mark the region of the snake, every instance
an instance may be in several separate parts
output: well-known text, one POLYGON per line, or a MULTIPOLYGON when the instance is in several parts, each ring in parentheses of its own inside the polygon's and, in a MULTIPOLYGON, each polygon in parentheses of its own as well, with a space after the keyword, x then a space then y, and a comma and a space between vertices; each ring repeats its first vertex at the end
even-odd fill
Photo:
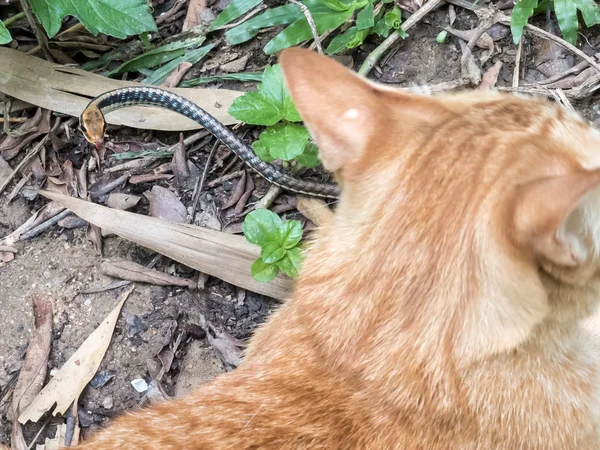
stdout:
POLYGON ((192 120, 206 129, 233 152, 250 168, 272 184, 291 192, 310 196, 334 199, 339 198, 340 190, 337 184, 309 180, 296 177, 275 166, 260 159, 252 149, 216 118, 194 103, 172 92, 158 88, 137 86, 115 89, 102 94, 92 99, 81 114, 79 120, 79 126, 86 140, 98 148, 102 145, 106 127, 105 114, 121 108, 140 105, 147 105, 159 107, 174 111, 192 120))

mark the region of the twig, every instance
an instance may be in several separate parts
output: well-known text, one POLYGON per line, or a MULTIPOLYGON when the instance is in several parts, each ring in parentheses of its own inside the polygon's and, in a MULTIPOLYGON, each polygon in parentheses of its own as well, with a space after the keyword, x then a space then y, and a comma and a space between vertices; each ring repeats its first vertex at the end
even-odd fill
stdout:
POLYGON ((512 85, 513 89, 519 86, 520 64, 522 52, 523 44, 523 39, 522 36, 519 42, 516 57, 515 65, 513 73, 512 85))
MULTIPOLYGON (((600 73, 600 65, 595 60, 573 45, 561 38, 530 24, 526 24, 524 28, 533 34, 552 41, 577 55, 586 61, 600 73)), ((486 11, 488 8, 478 7, 474 6, 474 3, 468 0, 446 0, 446 2, 456 5, 479 14, 480 11, 486 11)), ((511 21, 510 17, 498 12, 496 17, 499 23, 510 26, 511 21)))
POLYGON ((0 195, 8 185, 20 170, 36 156, 43 147, 49 138, 50 136, 46 135, 23 159, 15 168, 4 181, 0 186, 0 195))
POLYGON ((66 209, 65 210, 35 227, 25 233, 21 234, 20 240, 24 240, 32 238, 42 233, 51 227, 56 224, 62 219, 66 217, 71 214, 72 214, 70 210, 66 209))
POLYGON ((255 9, 251 11, 245 16, 243 18, 236 22, 231 24, 225 25, 216 29, 217 30, 223 30, 233 28, 245 22, 263 10, 267 8, 267 6, 262 3, 255 8, 255 9))
POLYGON ((201 192, 203 188, 208 170, 210 166, 213 157, 220 141, 217 139, 214 144, 210 152, 206 161, 204 169, 201 177, 198 181, 194 189, 192 207, 191 214, 192 222, 194 219, 201 192))
POLYGON ((275 185, 270 185, 269 189, 265 195, 252 207, 245 211, 243 215, 244 215, 251 211, 255 209, 268 209, 283 190, 280 187, 275 185))
MULTIPOLYGON (((357 73, 366 77, 384 54, 401 36, 398 31, 395 31, 387 37, 365 60, 357 73)), ((444 0, 430 0, 418 10, 403 23, 401 27, 402 31, 406 32, 422 19, 426 15, 443 4, 444 4, 444 0)))
POLYGON ((314 41, 316 45, 317 52, 322 55, 323 53, 320 40, 319 35, 317 31, 316 26, 311 13, 307 7, 298 0, 287 0, 290 2, 299 6, 305 16, 310 28, 313 35, 314 41))
POLYGON ((212 188, 217 186, 222 183, 241 176, 244 172, 244 170, 238 170, 240 171, 233 172, 220 177, 208 183, 207 184, 207 188, 212 188))
MULTIPOLYGON (((14 123, 21 123, 26 121, 29 119, 26 117, 9 117, 8 120, 9 122, 14 123)), ((0 117, 0 123, 3 123, 7 120, 3 117, 0 117)))
POLYGON ((4 20, 3 21, 4 25, 8 28, 11 25, 18 20, 26 16, 24 12, 20 12, 4 20))
POLYGON ((46 59, 51 62, 55 62, 53 58, 48 47, 48 41, 46 35, 37 22, 34 16, 30 6, 28 0, 20 0, 21 7, 35 35, 39 45, 46 59))

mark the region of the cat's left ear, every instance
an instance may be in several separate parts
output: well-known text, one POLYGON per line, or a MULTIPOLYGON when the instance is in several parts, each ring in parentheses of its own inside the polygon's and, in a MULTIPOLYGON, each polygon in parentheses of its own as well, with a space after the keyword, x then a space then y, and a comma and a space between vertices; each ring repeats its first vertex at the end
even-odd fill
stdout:
POLYGON ((576 232, 581 230, 567 230, 566 223, 569 216, 591 190, 600 184, 600 169, 592 171, 584 171, 568 175, 551 177, 529 183, 518 188, 513 215, 513 223, 517 240, 530 246, 536 256, 540 256, 560 266, 576 267, 587 259, 588 251, 584 244, 582 234, 576 232))

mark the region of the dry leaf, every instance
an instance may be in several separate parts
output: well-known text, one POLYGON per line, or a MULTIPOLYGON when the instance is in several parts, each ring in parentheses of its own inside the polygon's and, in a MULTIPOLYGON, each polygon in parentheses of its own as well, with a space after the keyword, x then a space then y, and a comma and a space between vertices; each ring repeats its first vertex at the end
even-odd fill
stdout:
POLYGON ((202 21, 202 12, 206 9, 207 5, 207 0, 190 0, 188 7, 187 13, 183 23, 182 30, 184 32, 188 31, 194 28, 199 25, 202 21))
POLYGON ((64 414, 67 409, 79 395, 96 373, 110 343, 116 322, 125 301, 133 290, 135 286, 131 286, 128 290, 123 293, 122 298, 111 312, 99 326, 90 335, 72 356, 61 368, 21 415, 18 419, 21 424, 31 421, 37 422, 41 416, 56 405, 52 412, 53 415, 64 414))
POLYGON ((197 284, 194 280, 176 277, 164 273, 127 260, 116 260, 112 261, 102 261, 100 269, 105 275, 130 281, 135 281, 164 286, 178 286, 187 287, 190 289, 195 289, 197 284))
POLYGON ((238 182, 233 190, 231 195, 227 202, 222 206, 223 211, 224 210, 238 203, 244 192, 246 185, 246 179, 248 176, 247 171, 244 170, 242 176, 238 182))
POLYGON ((53 301, 50 297, 42 295, 36 295, 33 299, 34 325, 34 330, 29 344, 24 362, 14 389, 12 401, 8 416, 9 420, 19 415, 31 402, 39 393, 43 385, 45 379, 52 337, 53 310, 52 305, 53 301))
POLYGON ((245 206, 247 202, 251 196, 254 190, 255 186, 251 176, 247 175, 245 183, 245 190, 239 201, 238 201, 234 211, 237 216, 241 215, 245 206))
POLYGON ((115 209, 123 210, 127 210, 132 208, 136 206, 141 199, 141 197, 133 195, 121 193, 111 193, 108 198, 106 203, 108 207, 115 209))
POLYGON ((175 193, 166 188, 156 185, 155 184, 150 192, 146 192, 145 195, 149 201, 149 215, 153 217, 161 218, 174 223, 185 223, 187 220, 187 210, 175 193))
POLYGON ((291 293, 294 282, 290 279, 279 274, 272 282, 262 283, 253 279, 250 270, 251 265, 260 255, 260 249, 242 237, 190 225, 169 223, 163 220, 108 208, 89 202, 45 191, 37 191, 41 195, 60 202, 81 218, 119 236, 162 254, 187 266, 235 285, 276 299, 285 300, 291 293))
POLYGON ((102 255, 102 230, 97 226, 88 222, 88 226, 86 232, 86 238, 93 243, 96 254, 102 255))
POLYGON ((298 211, 315 224, 320 227, 330 225, 333 220, 333 213, 329 208, 326 202, 320 199, 303 196, 297 196, 297 207, 298 211))
MULTIPOLYGON (((75 68, 52 63, 6 47, 0 47, 0 81, 0 91, 18 99, 56 112, 78 117, 86 106, 91 98, 113 89, 130 86, 144 86, 140 83, 111 79, 75 68)), ((160 108, 138 106, 112 112, 106 116, 107 123, 115 125, 124 125, 137 128, 176 131, 192 130, 202 128, 199 124, 177 113, 160 108)), ((186 98, 200 106, 225 125, 239 123, 227 112, 234 99, 244 93, 236 91, 223 89, 178 88, 169 90, 186 98)))
POLYGON ((8 412, 7 418, 12 421, 11 446, 12 450, 27 450, 27 445, 24 438, 21 424, 16 419, 22 410, 26 408, 39 393, 45 380, 52 338, 52 328, 53 318, 51 298, 41 295, 37 295, 33 298, 34 322, 35 329, 30 340, 26 356, 14 389, 11 406, 8 412))
POLYGON ((181 81, 185 75, 193 66, 190 62, 183 62, 178 64, 174 71, 170 73, 163 83, 161 83, 161 87, 173 88, 178 86, 181 81))
POLYGON ((496 84, 498 79, 499 73, 503 65, 501 61, 497 61, 493 66, 484 73, 480 86, 477 88, 480 90, 490 90, 494 88, 496 84))

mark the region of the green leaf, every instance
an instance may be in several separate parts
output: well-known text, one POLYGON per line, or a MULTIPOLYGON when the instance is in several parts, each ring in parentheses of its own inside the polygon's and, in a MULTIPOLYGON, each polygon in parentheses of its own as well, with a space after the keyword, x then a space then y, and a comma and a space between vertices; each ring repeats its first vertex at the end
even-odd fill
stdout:
POLYGON ((258 157, 262 160, 266 162, 271 162, 276 159, 270 155, 268 148, 265 147, 264 142, 258 140, 254 142, 253 142, 251 146, 254 151, 258 157))
POLYGON ((394 29, 396 30, 400 29, 401 23, 401 13, 400 9, 396 6, 394 6, 394 8, 390 11, 385 14, 384 18, 386 23, 389 27, 394 29))
POLYGON ((205 57, 214 46, 213 44, 210 44, 188 52, 182 56, 171 61, 155 71, 154 73, 143 80, 143 83, 155 85, 159 84, 167 78, 169 74, 173 72, 180 63, 187 62, 194 64, 198 63, 201 59, 205 57))
POLYGON ((538 5, 538 0, 520 0, 514 5, 511 17, 511 30, 513 37, 513 42, 517 45, 522 36, 524 27, 527 23, 528 19, 533 15, 534 10, 538 5))
POLYGON ((237 98, 233 103, 229 110, 230 114, 237 119, 250 124, 264 125, 269 126, 274 124, 283 119, 295 122, 302 121, 286 88, 281 68, 278 64, 265 69, 262 79, 262 83, 257 86, 258 92, 251 92, 237 98))
POLYGON ((263 0, 232 0, 230 4, 219 14, 211 25, 208 31, 213 31, 233 21, 260 4, 263 0))
POLYGON ((1 20, 0 23, 0 45, 6 44, 12 41, 12 37, 11 37, 10 33, 5 26, 1 20))
POLYGON ((278 244, 286 249, 291 249, 296 246, 301 241, 303 232, 301 223, 297 220, 288 220, 282 224, 280 231, 282 242, 282 244, 278 244))
POLYGON ((229 30, 225 33, 225 37, 227 44, 232 45, 240 44, 249 40, 256 36, 262 28, 291 24, 304 16, 299 7, 293 4, 286 5, 270 9, 240 25, 229 30))
POLYGON ((260 246, 272 241, 278 241, 280 238, 279 230, 282 223, 280 218, 273 212, 266 209, 258 209, 248 214, 244 220, 243 225, 243 231, 246 238, 249 242, 260 246))
POLYGON ((372 29, 367 29, 363 30, 358 30, 351 40, 347 43, 347 47, 350 48, 355 48, 361 45, 369 34, 370 34, 371 30, 372 29))
POLYGON ((340 12, 342 11, 346 11, 350 9, 354 6, 352 2, 347 2, 340 0, 322 0, 322 3, 327 6, 331 10, 340 12))
POLYGON ((389 35, 390 27, 386 22, 384 17, 383 19, 378 20, 373 29, 374 32, 380 36, 385 38, 389 35))
POLYGON ((300 267, 302 262, 302 256, 301 251, 299 247, 295 247, 286 251, 286 255, 280 260, 276 264, 285 274, 292 278, 297 278, 300 271, 300 267))
POLYGON ((155 67, 170 61, 185 54, 187 48, 195 48, 199 46, 205 41, 205 36, 190 39, 161 46, 144 53, 125 62, 114 70, 110 72, 111 75, 137 71, 144 68, 147 69, 155 67))
POLYGON ((295 158, 302 153, 308 142, 309 134, 305 127, 297 124, 288 124, 280 123, 263 131, 259 137, 259 141, 264 148, 273 158, 288 161, 295 158))
POLYGON ((368 3, 357 15, 356 21, 356 25, 359 30, 362 30, 370 28, 374 26, 374 8, 372 3, 368 3))
POLYGON ((254 279, 260 282, 268 282, 272 280, 278 275, 279 269, 276 264, 271 264, 265 263, 260 257, 251 265, 251 273, 254 279))
POLYGON ((319 166, 321 162, 318 155, 318 148, 314 143, 309 142, 304 149, 303 153, 299 155, 295 158, 297 162, 308 168, 313 168, 319 166))
POLYGON ((445 43, 448 35, 448 33, 446 30, 442 30, 438 35, 437 34, 436 41, 441 44, 445 43))
POLYGON ((570 43, 575 44, 577 40, 578 30, 578 24, 577 7, 574 0, 555 0, 554 5, 555 13, 564 39, 570 43))
POLYGON ((597 4, 592 0, 573 0, 577 7, 581 12, 585 23, 587 27, 591 27, 595 25, 600 24, 600 10, 597 4))
MULTIPOLYGON (((308 40, 312 38, 312 32, 306 19, 303 15, 302 18, 298 20, 277 35, 265 45, 264 52, 267 54, 273 54, 286 48, 291 47, 308 40)), ((312 14, 316 29, 319 34, 335 29, 347 21, 353 13, 353 9, 340 12, 333 12, 330 10, 326 12, 318 12, 312 14)))
POLYGON ((187 80, 179 84, 179 87, 185 88, 186 87, 192 87, 203 84, 222 81, 260 81, 262 78, 263 72, 241 72, 239 73, 229 73, 220 75, 200 77, 187 80))
POLYGON ((279 105, 283 105, 285 99, 288 95, 284 82, 283 74, 280 64, 275 64, 277 65, 267 67, 264 71, 262 82, 257 88, 259 93, 260 93, 266 98, 279 105))
POLYGON ((329 54, 336 54, 342 52, 348 48, 348 44, 356 35, 358 31, 357 27, 353 26, 347 30, 343 33, 339 34, 334 38, 333 38, 325 51, 329 54))
POLYGON ((282 247, 279 242, 272 241, 265 244, 261 247, 261 259, 266 263, 274 263, 280 260, 284 257, 286 253, 286 249, 282 247))
POLYGON ((84 1, 70 0, 30 0, 31 8, 51 39, 60 29, 63 18, 70 15, 76 17, 88 31, 95 35, 102 33, 121 39, 147 31, 156 31, 157 29, 149 9, 147 0, 88 0, 84 1))
POLYGON ((268 126, 276 124, 283 118, 283 114, 278 105, 275 104, 269 100, 264 98, 262 94, 258 92, 248 92, 234 100, 228 111, 230 115, 239 120, 246 123, 256 125, 264 125, 268 126))

